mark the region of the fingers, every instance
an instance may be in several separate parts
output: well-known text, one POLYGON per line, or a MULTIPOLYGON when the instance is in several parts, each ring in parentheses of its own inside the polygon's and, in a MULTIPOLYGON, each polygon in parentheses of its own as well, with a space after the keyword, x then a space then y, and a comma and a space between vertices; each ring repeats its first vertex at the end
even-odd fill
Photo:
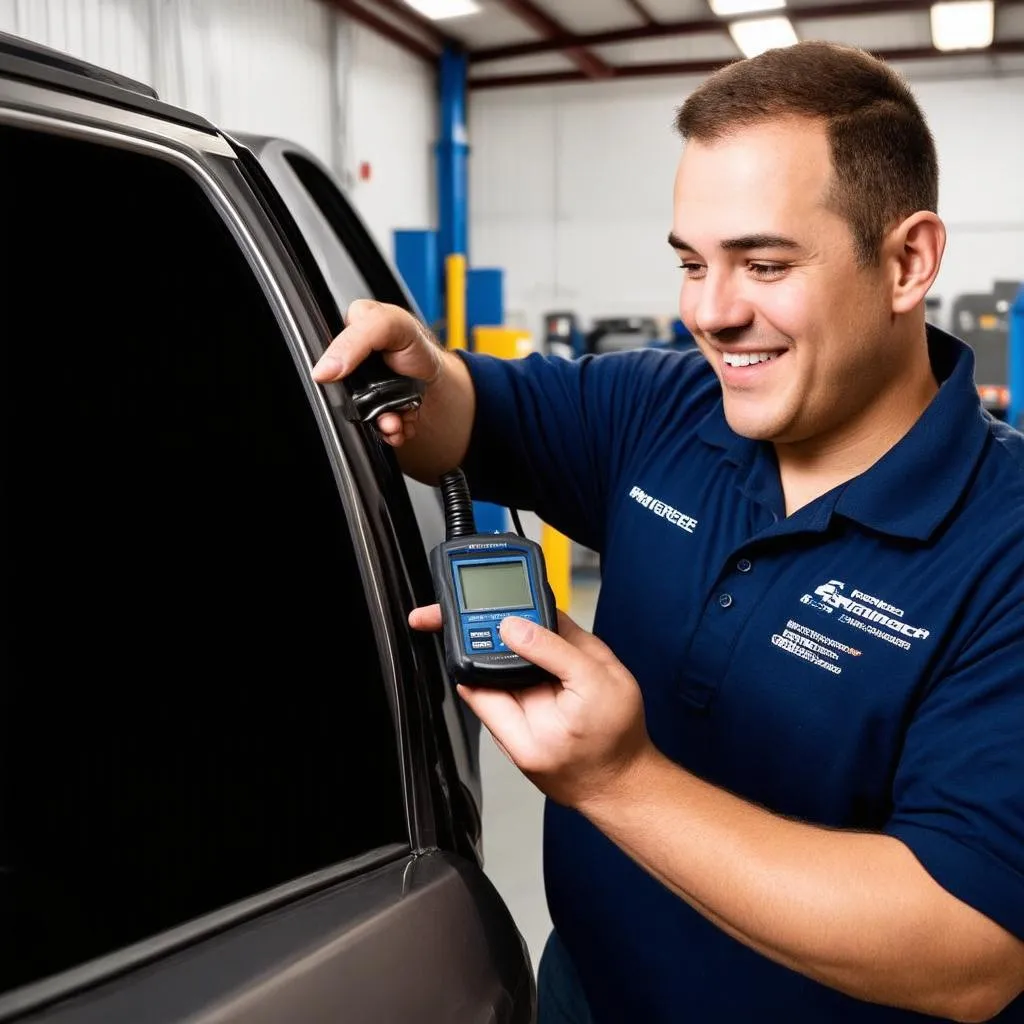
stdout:
POLYGON ((496 741, 513 763, 521 766, 524 759, 529 757, 533 746, 531 729, 523 709, 512 693, 495 689, 468 687, 460 684, 456 687, 460 696, 492 734, 496 741))
POLYGON ((399 414, 391 412, 381 415, 377 421, 377 427, 383 435, 401 434, 404 423, 403 419, 399 414))
MULTIPOLYGON (((323 383, 339 380, 365 359, 373 351, 375 334, 365 330, 363 326, 383 304, 371 300, 357 299, 349 305, 346 316, 346 326, 328 346, 313 368, 312 375, 315 381, 323 383)), ((382 343, 387 341, 387 332, 378 332, 377 336, 382 343)))
MULTIPOLYGON (((357 299, 350 304, 346 316, 346 326, 328 346, 313 368, 312 375, 317 382, 326 383, 341 379, 362 362, 374 351, 397 353, 407 349, 422 338, 418 323, 410 314, 396 306, 365 299, 357 299)), ((427 355, 420 360, 428 377, 434 370, 433 360, 427 355)))
POLYGON ((392 412, 381 415, 377 421, 377 429, 384 441, 394 446, 399 446, 405 441, 410 440, 416 436, 416 424, 418 416, 418 410, 411 410, 404 412, 392 412))
POLYGON ((411 628, 423 631, 436 632, 442 628, 442 618, 441 609, 439 603, 426 606, 421 606, 413 609, 408 618, 411 628))
POLYGON ((525 619, 510 616, 501 622, 500 631, 501 638, 509 649, 550 673, 556 678, 565 682, 585 668, 588 656, 564 638, 525 619))

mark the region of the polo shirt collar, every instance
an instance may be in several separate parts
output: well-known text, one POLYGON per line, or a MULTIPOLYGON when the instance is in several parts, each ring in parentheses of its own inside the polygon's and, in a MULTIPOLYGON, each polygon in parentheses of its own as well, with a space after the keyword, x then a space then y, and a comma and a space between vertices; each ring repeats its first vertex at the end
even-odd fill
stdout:
MULTIPOLYGON (((829 511, 882 533, 926 541, 956 506, 981 456, 988 434, 988 415, 983 411, 974 379, 974 352, 960 340, 929 324, 927 331, 930 360, 940 387, 935 397, 908 433, 872 467, 833 491, 828 502, 829 511)), ((697 431, 704 442, 722 449, 727 460, 747 469, 744 489, 750 496, 749 481, 764 479, 766 466, 776 464, 769 444, 740 437, 728 427, 720 399, 697 431)))

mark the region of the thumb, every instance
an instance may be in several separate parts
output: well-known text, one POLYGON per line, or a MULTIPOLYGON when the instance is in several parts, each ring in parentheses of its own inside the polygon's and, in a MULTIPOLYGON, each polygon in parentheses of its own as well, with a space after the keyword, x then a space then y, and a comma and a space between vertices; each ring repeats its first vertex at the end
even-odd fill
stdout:
POLYGON ((355 323, 363 319, 368 315, 377 310, 382 304, 376 300, 359 298, 352 301, 347 308, 345 318, 345 323, 350 324, 355 323))
POLYGON ((558 635, 526 619, 513 616, 502 620, 500 628, 501 639, 510 650, 543 669, 564 683, 575 675, 585 663, 587 657, 558 635))

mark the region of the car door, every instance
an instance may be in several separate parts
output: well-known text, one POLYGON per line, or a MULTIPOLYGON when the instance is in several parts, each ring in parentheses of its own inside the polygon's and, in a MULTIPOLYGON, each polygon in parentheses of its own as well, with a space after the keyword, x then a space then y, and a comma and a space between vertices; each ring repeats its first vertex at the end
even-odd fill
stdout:
POLYGON ((316 282, 300 265, 258 177, 215 128, 133 87, 52 54, 43 64, 8 40, 0 50, 0 133, 4 155, 4 382, 5 659, 0 706, 0 1021, 99 1022, 530 1021, 534 983, 522 937, 461 832, 452 754, 440 719, 443 692, 429 665, 432 640, 410 637, 403 619, 425 583, 401 548, 416 525, 394 494, 397 466, 356 417, 344 387, 314 388, 308 369, 331 336, 312 293, 316 282))
MULTIPOLYGON (((396 270, 371 236, 332 171, 310 151, 292 140, 232 131, 231 140, 254 156, 283 202, 329 289, 332 301, 324 301, 324 314, 335 333, 343 325, 339 314, 355 299, 368 297, 397 305, 421 318, 415 302, 396 270)), ((470 817, 479 819, 482 809, 482 791, 479 762, 480 722, 462 701, 456 697, 449 681, 443 711, 454 751, 461 784, 470 807, 470 817)), ((447 537, 440 491, 406 476, 404 480, 426 552, 447 537)), ((437 669, 443 674, 443 659, 438 648, 437 669)), ((427 589, 424 600, 434 601, 433 591, 427 589)), ((482 857, 482 843, 477 844, 482 857)))

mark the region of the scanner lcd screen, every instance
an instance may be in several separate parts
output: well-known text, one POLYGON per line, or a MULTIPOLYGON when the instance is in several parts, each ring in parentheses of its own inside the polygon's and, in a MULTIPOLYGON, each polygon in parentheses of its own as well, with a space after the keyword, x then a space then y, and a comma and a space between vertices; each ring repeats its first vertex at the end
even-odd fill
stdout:
POLYGON ((525 563, 521 558, 516 560, 484 564, 458 565, 464 611, 476 611, 530 607, 533 600, 525 563))

